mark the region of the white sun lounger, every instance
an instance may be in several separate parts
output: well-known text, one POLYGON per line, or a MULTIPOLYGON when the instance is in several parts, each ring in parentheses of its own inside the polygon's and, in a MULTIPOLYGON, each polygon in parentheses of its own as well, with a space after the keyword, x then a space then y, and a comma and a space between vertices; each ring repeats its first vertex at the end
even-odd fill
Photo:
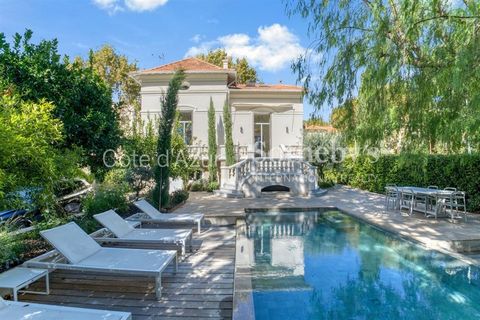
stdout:
POLYGON ((175 272, 177 271, 177 251, 171 250, 157 250, 114 248, 106 248, 102 247, 79 227, 76 223, 71 222, 64 225, 39 232, 67 261, 52 260, 48 261, 44 258, 50 258, 55 255, 51 252, 26 262, 27 267, 74 270, 89 272, 99 272, 125 274, 154 277, 156 281, 156 295, 159 300, 161 297, 161 275, 170 263, 174 262, 175 272))
POLYGON ((197 225, 199 234, 201 231, 201 224, 204 218, 204 215, 200 213, 176 214, 164 214, 158 211, 158 210, 145 200, 135 201, 134 204, 135 206, 144 212, 147 216, 146 218, 142 218, 137 215, 134 215, 126 219, 132 221, 138 221, 155 223, 174 224, 190 224, 197 225))
POLYGON ((123 219, 113 210, 109 210, 100 214, 94 215, 94 218, 99 222, 113 234, 116 238, 108 237, 98 237, 92 234, 93 238, 98 242, 108 242, 120 244, 134 244, 141 245, 164 244, 169 244, 181 247, 181 252, 183 256, 186 252, 186 247, 189 246, 189 251, 192 252, 192 229, 136 229, 129 223, 123 219))
POLYGON ((126 312, 120 312, 69 307, 22 302, 5 301, 0 296, 0 319, 11 320, 57 320, 55 319, 68 320, 131 320, 131 314, 126 312))

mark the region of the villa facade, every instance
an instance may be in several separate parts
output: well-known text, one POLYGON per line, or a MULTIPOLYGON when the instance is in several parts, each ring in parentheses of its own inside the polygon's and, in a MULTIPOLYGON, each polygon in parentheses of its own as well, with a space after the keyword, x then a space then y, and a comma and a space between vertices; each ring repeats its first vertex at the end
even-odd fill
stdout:
POLYGON ((191 154, 202 159, 208 159, 208 109, 212 101, 215 109, 218 152, 219 172, 221 191, 228 196, 259 196, 264 189, 272 185, 284 187, 297 194, 309 194, 316 186, 315 169, 302 160, 303 124, 303 87, 283 84, 240 84, 236 82, 236 71, 228 68, 226 59, 222 68, 196 58, 188 58, 183 60, 137 72, 131 75, 141 84, 141 115, 143 120, 154 119, 161 115, 161 97, 167 90, 169 82, 176 70, 183 69, 187 76, 178 95, 178 109, 180 113, 180 130, 191 154), (223 108, 226 103, 231 107, 232 135, 235 147, 236 165, 225 167, 225 129, 223 115, 223 108))
POLYGON ((141 85, 141 113, 143 119, 158 117, 161 111, 160 102, 162 94, 166 92, 169 81, 176 70, 182 68, 186 73, 186 79, 183 87, 180 91, 178 109, 180 113, 180 122, 182 134, 192 153, 206 156, 208 141, 207 114, 211 99, 215 107, 217 140, 220 160, 225 158, 224 148, 225 140, 223 114, 223 107, 226 102, 231 106, 232 116, 232 133, 238 160, 256 157, 268 157, 301 156, 303 121, 303 89, 297 86, 280 84, 271 85, 263 84, 236 84, 236 71, 227 68, 227 64, 222 68, 195 58, 188 58, 183 60, 146 70, 138 72, 133 75, 141 85))

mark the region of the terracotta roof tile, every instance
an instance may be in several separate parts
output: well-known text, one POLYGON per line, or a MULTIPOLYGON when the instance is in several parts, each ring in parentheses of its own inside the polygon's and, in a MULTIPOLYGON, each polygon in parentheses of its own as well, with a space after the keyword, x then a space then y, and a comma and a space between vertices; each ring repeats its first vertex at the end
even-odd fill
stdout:
POLYGON ((197 58, 191 57, 193 58, 188 58, 170 63, 164 65, 149 69, 143 70, 139 73, 145 73, 168 72, 173 72, 179 69, 182 69, 186 71, 233 71, 229 69, 224 69, 220 67, 210 63, 204 61, 197 58))
POLYGON ((237 84, 229 88, 232 89, 255 90, 266 90, 264 91, 273 90, 271 91, 282 90, 303 91, 303 87, 293 85, 279 84, 259 84, 251 85, 241 84, 237 84))

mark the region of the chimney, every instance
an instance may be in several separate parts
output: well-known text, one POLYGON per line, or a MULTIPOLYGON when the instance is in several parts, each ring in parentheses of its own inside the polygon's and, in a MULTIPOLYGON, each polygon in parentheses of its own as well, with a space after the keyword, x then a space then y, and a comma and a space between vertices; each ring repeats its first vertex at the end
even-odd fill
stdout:
POLYGON ((228 69, 228 57, 227 57, 222 61, 223 63, 223 69, 228 69))

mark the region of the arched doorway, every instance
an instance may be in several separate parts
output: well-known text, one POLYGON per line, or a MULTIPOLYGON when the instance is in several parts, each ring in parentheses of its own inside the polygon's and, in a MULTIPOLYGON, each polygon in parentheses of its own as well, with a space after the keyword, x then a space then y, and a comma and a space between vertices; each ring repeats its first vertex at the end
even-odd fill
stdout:
POLYGON ((290 192, 290 188, 287 187, 282 185, 270 185, 272 186, 263 187, 265 188, 261 189, 261 192, 290 192))

